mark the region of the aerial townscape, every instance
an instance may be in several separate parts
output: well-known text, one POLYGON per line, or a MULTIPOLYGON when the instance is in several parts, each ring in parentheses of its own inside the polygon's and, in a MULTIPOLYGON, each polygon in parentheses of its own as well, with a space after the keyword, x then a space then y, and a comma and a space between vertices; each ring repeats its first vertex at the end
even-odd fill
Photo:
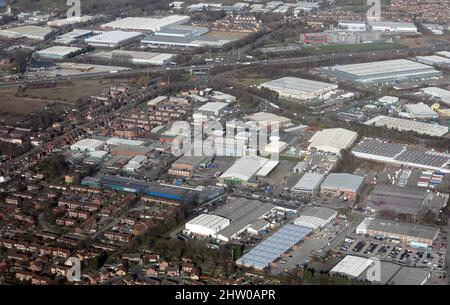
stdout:
POLYGON ((168 1, 164 0, 16 0, 0 2, 0 285, 401 285, 448 285, 449 257, 450 137, 450 0, 277 0, 207 0, 168 1))

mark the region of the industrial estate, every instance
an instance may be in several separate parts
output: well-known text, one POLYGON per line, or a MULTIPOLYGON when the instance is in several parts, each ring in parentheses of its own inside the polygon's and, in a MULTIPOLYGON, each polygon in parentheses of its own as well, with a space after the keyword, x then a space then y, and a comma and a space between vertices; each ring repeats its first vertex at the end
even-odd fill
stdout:
POLYGON ((80 15, 68 15, 65 1, 15 1, 0 1, 0 255, 0 284, 31 285, 194 285, 283 284, 447 285, 450 176, 450 10, 446 0, 383 1, 378 14, 370 15, 373 1, 255 1, 148 1, 126 0, 112 6, 106 1, 82 1, 80 15), (79 278, 72 276, 75 261, 79 267, 79 278))

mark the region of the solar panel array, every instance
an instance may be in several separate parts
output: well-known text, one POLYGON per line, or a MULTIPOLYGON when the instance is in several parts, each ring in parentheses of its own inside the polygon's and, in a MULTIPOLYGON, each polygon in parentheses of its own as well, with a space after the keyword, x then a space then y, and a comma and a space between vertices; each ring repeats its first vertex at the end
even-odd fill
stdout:
POLYGON ((253 267, 257 269, 263 269, 279 257, 280 255, 288 250, 312 231, 310 228, 305 227, 292 224, 288 224, 258 245, 239 259, 238 258, 237 263, 249 267, 253 267))

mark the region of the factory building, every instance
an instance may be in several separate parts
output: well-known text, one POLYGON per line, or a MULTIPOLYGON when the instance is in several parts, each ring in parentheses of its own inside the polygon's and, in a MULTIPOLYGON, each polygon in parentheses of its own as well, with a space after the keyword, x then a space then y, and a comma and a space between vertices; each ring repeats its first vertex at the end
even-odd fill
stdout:
POLYGON ((85 152, 91 152, 101 150, 105 147, 105 142, 103 141, 92 139, 83 139, 70 146, 71 150, 85 152))
POLYGON ((122 168, 126 171, 131 172, 135 172, 139 170, 143 165, 143 164, 147 159, 147 157, 143 155, 139 155, 134 157, 122 168))
POLYGON ((168 172, 170 174, 176 176, 187 177, 191 178, 195 170, 202 168, 206 168, 212 161, 212 157, 202 156, 184 156, 172 163, 171 167, 168 172))
POLYGON ((349 200, 354 199, 360 192, 362 188, 364 180, 364 177, 359 176, 351 174, 343 173, 330 173, 321 185, 321 193, 325 195, 339 196, 343 195, 349 200))
POLYGON ((420 90, 425 94, 437 99, 447 105, 450 106, 450 91, 436 87, 427 87, 420 90))
POLYGON ((443 57, 441 56, 433 55, 431 56, 417 56, 416 59, 418 62, 429 65, 433 66, 436 65, 450 65, 450 58, 443 57))
POLYGON ((115 48, 134 42, 138 41, 139 39, 143 37, 143 34, 139 32, 112 31, 111 31, 85 39, 86 43, 92 46, 110 48, 115 48))
POLYGON ((272 128, 283 128, 287 127, 292 126, 292 120, 288 118, 277 115, 272 113, 264 112, 257 112, 259 113, 254 113, 246 116, 245 119, 249 121, 249 122, 253 122, 257 123, 257 127, 264 129, 268 131, 272 130, 272 128))
POLYGON ((211 37, 206 35, 202 36, 197 36, 179 37, 156 35, 147 35, 142 41, 142 43, 147 45, 150 47, 163 47, 168 48, 172 47, 187 48, 194 48, 209 47, 220 48, 234 41, 232 39, 220 39, 215 37, 211 37))
POLYGON ((315 173, 305 173, 297 183, 291 190, 296 193, 306 194, 309 195, 313 195, 318 189, 321 183, 324 179, 326 175, 315 173))
POLYGON ((396 60, 378 61, 374 62, 345 65, 339 65, 328 67, 324 67, 319 70, 331 77, 336 78, 341 81, 347 81, 358 85, 370 87, 372 86, 393 84, 397 83, 442 78, 443 74, 430 66, 409 60, 403 59, 394 59, 396 60))
POLYGON ((367 29, 367 25, 365 21, 339 21, 338 26, 339 29, 342 29, 348 31, 366 31, 367 29))
POLYGON ((233 166, 232 166, 219 177, 219 181, 223 184, 230 185, 241 185, 256 186, 257 183, 255 179, 259 172, 262 168, 266 175, 272 171, 279 163, 278 161, 271 161, 265 158, 257 156, 247 156, 241 158, 235 162, 233 166))
POLYGON ((404 242, 410 244, 418 245, 422 244, 424 248, 431 246, 438 236, 439 230, 438 228, 409 223, 405 223, 375 218, 367 218, 356 228, 356 233, 362 235, 367 235, 374 237, 393 240, 394 241, 404 242))
POLYGON ((213 237, 220 231, 231 224, 230 220, 226 218, 220 216, 207 214, 202 214, 191 220, 185 224, 185 232, 191 235, 197 235, 205 237, 213 237))
POLYGON ((138 65, 153 65, 158 66, 167 64, 171 62, 175 56, 174 54, 164 53, 157 53, 138 51, 116 50, 111 51, 103 51, 93 54, 94 57, 103 59, 111 61, 122 61, 133 64, 138 65))
POLYGON ((218 102, 209 102, 199 107, 198 111, 200 112, 208 117, 213 116, 218 116, 222 114, 223 112, 229 105, 228 103, 218 102))
POLYGON ((418 32, 417 27, 412 23, 400 22, 396 22, 374 21, 369 21, 368 23, 368 27, 369 29, 374 31, 378 31, 396 34, 417 34, 418 32))
POLYGON ((62 60, 67 58, 72 57, 82 50, 81 49, 76 47, 71 47, 55 46, 36 52, 36 53, 40 58, 51 59, 62 60))
POLYGON ((337 211, 329 208, 321 207, 310 207, 302 212, 301 211, 301 216, 297 218, 293 224, 305 227, 315 230, 323 228, 332 222, 337 216, 337 211))
POLYGON ((309 100, 313 99, 318 98, 329 92, 337 89, 339 87, 337 85, 328 83, 315 81, 304 79, 292 77, 285 77, 279 79, 266 82, 258 86, 259 89, 266 88, 276 92, 282 97, 304 100, 309 100))
POLYGON ((448 127, 440 125, 434 124, 415 121, 406 119, 391 117, 380 115, 365 122, 364 124, 370 126, 384 127, 388 129, 394 129, 400 131, 412 131, 417 133, 426 135, 434 137, 441 137, 445 136, 448 132, 448 127))
POLYGON ((404 144, 390 143, 390 141, 371 138, 365 138, 352 150, 352 154, 359 158, 381 162, 407 166, 417 168, 433 170, 446 173, 450 173, 450 154, 436 152, 431 150, 423 149, 410 146, 404 144))
POLYGON ((69 45, 74 43, 78 43, 82 42, 87 38, 93 35, 93 31, 89 30, 80 30, 76 29, 72 31, 58 36, 55 40, 55 42, 60 44, 69 45))
POLYGON ((153 17, 149 18, 145 17, 129 17, 121 19, 101 25, 101 28, 108 30, 125 30, 148 31, 155 32, 160 31, 168 27, 178 25, 184 24, 190 21, 190 16, 172 15, 171 16, 159 17, 153 17))
POLYGON ((357 133, 355 132, 340 128, 334 128, 332 129, 325 129, 316 133, 309 141, 311 143, 308 147, 308 150, 312 151, 310 150, 325 152, 337 155, 340 155, 341 151, 350 148, 357 139, 357 133))
POLYGON ((90 16, 84 15, 85 16, 76 17, 72 17, 60 19, 52 20, 47 22, 47 25, 51 27, 60 27, 72 25, 79 23, 83 23, 88 22, 95 19, 95 17, 94 16, 90 16))
POLYGON ((236 198, 215 210, 213 214, 230 220, 230 224, 218 232, 216 234, 215 238, 222 241, 229 242, 233 239, 237 238, 239 234, 245 231, 254 224, 276 212, 276 206, 270 203, 254 200, 250 200, 243 198, 236 198))
POLYGON ((282 228, 271 236, 263 241, 254 248, 237 260, 236 263, 239 266, 261 270, 275 263, 275 261, 290 249, 301 243, 306 236, 310 234, 312 230, 308 228, 292 224, 287 224, 282 228))
POLYGON ((418 119, 436 119, 438 118, 438 114, 431 109, 432 108, 427 105, 422 103, 417 103, 419 104, 407 104, 403 106, 411 118, 418 119))
POLYGON ((7 28, 9 29, 0 30, 0 36, 5 37, 11 39, 17 39, 24 38, 33 40, 44 41, 50 38, 55 34, 54 30, 48 27, 32 26, 19 26, 21 27, 7 28))

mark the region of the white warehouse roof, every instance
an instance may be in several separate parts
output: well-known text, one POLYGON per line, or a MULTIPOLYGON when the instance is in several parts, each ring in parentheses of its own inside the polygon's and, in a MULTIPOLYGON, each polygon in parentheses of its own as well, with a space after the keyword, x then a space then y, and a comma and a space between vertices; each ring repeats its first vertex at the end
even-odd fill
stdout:
POLYGON ((41 56, 55 56, 64 57, 81 50, 80 48, 74 47, 57 46, 53 46, 46 49, 41 50, 37 52, 36 53, 41 56))
POLYGON ((190 16, 172 15, 171 16, 147 18, 148 17, 129 17, 121 19, 108 23, 102 25, 101 27, 107 29, 105 28, 115 29, 134 30, 151 31, 155 32, 165 28, 173 25, 177 25, 186 23, 190 21, 190 16))
POLYGON ((74 150, 88 150, 90 151, 99 150, 99 148, 103 147, 105 143, 105 142, 99 140, 93 139, 82 139, 71 146, 71 149, 74 150))
POLYGON ((216 215, 205 214, 201 214, 195 218, 190 221, 186 223, 185 228, 191 232, 196 234, 210 236, 208 235, 213 235, 217 233, 226 227, 230 224, 230 220, 226 218, 216 215))
POLYGON ((336 154, 340 154, 340 151, 344 149, 348 149, 354 142, 357 138, 357 133, 355 132, 340 128, 336 128, 332 129, 325 129, 316 133, 310 140, 310 144, 308 150, 313 148, 317 150, 331 153, 336 154))
POLYGON ((212 112, 216 115, 218 115, 221 110, 225 108, 229 105, 228 103, 220 102, 208 102, 197 109, 201 112, 212 112))
POLYGON ((384 115, 380 115, 364 123, 367 125, 373 125, 381 127, 385 127, 389 129, 397 129, 400 131, 414 131, 418 133, 432 136, 437 137, 442 137, 448 133, 448 127, 440 125, 421 122, 411 120, 385 116, 384 115))
POLYGON ((301 216, 297 218, 294 222, 294 224, 310 228, 314 230, 318 228, 322 228, 332 221, 337 215, 337 211, 329 208, 321 207, 311 207, 301 213, 301 216))
POLYGON ((315 191, 323 180, 325 176, 323 174, 311 173, 305 173, 295 186, 293 188, 294 191, 306 192, 311 193, 315 191))
POLYGON ((423 93, 424 93, 433 97, 438 98, 444 103, 448 105, 450 105, 450 91, 436 87, 428 87, 421 89, 423 93))
POLYGON ((360 276, 368 267, 372 265, 373 260, 361 257, 353 256, 348 254, 344 259, 339 262, 330 272, 335 273, 346 275, 352 278, 356 278, 360 276))
POLYGON ((143 34, 139 32, 114 31, 109 31, 111 32, 106 32, 102 34, 92 37, 86 39, 85 42, 91 44, 119 44, 122 42, 126 41, 143 36, 143 34))
POLYGON ((234 165, 229 168, 226 172, 221 175, 221 178, 236 178, 244 181, 248 181, 253 176, 270 160, 257 156, 247 156, 241 158, 234 163, 234 165))
POLYGON ((294 98, 305 99, 310 99, 318 97, 328 92, 338 88, 338 85, 323 82, 315 81, 293 77, 286 77, 264 83, 259 86, 261 88, 266 88, 278 92, 281 96, 285 96, 294 98))

